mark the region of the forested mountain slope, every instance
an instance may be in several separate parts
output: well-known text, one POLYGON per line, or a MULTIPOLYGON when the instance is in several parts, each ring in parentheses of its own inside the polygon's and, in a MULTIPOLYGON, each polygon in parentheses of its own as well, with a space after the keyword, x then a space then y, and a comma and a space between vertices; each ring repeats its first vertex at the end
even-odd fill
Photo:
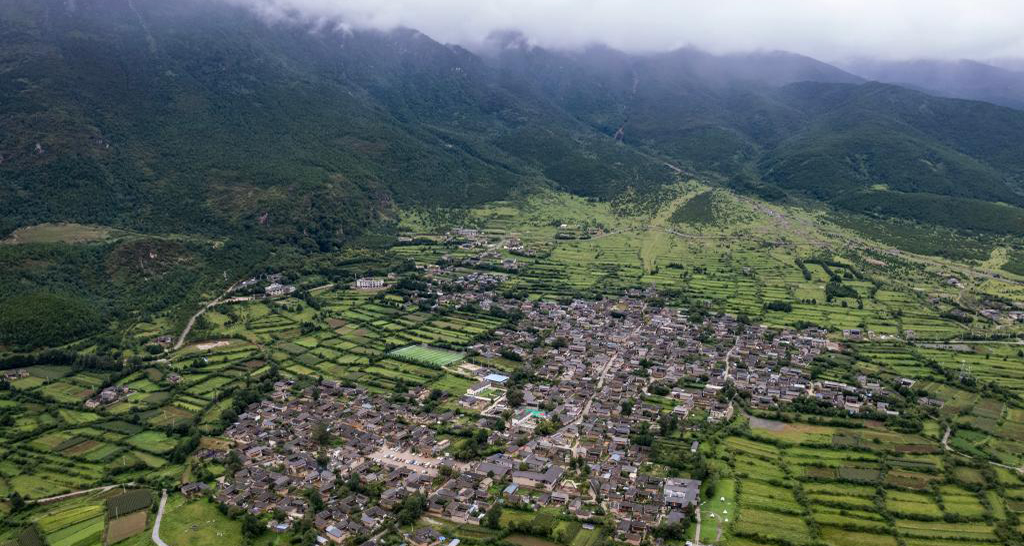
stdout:
POLYGON ((0 111, 0 178, 0 213, 6 230, 44 220, 75 220, 143 230, 258 234, 312 248, 326 249, 364 231, 388 213, 394 202, 471 204, 504 196, 511 187, 548 182, 530 159, 508 153, 510 149, 533 153, 522 141, 554 136, 562 143, 555 182, 603 196, 628 184, 668 182, 671 171, 626 148, 616 147, 558 110, 496 86, 490 69, 469 52, 437 43, 414 31, 340 33, 281 25, 268 26, 247 11, 215 2, 161 2, 146 0, 80 0, 73 8, 59 0, 18 0, 1 11, 3 50, 0 111), (593 159, 599 155, 611 157, 612 163, 593 159), (601 182, 589 189, 583 179, 601 182))
POLYGON ((814 59, 781 52, 718 56, 688 49, 653 55, 632 55, 597 46, 572 53, 530 47, 517 35, 500 36, 481 54, 439 43, 412 29, 389 32, 338 30, 334 25, 268 24, 246 10, 213 0, 8 0, 0 12, 0 232, 43 221, 67 220, 110 225, 145 232, 177 232, 256 237, 312 250, 326 250, 385 229, 396 204, 467 205, 505 197, 516 188, 551 186, 607 200, 630 188, 646 194, 674 178, 670 164, 743 187, 812 197, 856 211, 900 215, 976 229, 1017 233, 1024 155, 1024 113, 986 103, 940 98, 896 86, 872 83, 814 59), (923 200, 942 210, 973 211, 949 216, 920 213, 923 200), (1011 220, 998 226, 986 218, 997 212, 1011 220))

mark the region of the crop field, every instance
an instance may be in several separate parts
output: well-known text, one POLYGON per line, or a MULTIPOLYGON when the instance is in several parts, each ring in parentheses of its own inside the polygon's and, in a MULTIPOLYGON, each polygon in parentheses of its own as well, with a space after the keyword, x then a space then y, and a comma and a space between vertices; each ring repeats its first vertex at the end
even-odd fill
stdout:
POLYGON ((434 348, 427 346, 410 346, 394 350, 390 354, 418 362, 440 367, 454 363, 460 360, 465 356, 461 353, 457 353, 434 348))
MULTIPOLYGON (((116 491, 94 493, 38 507, 25 514, 12 515, 15 524, 26 518, 31 518, 37 525, 41 534, 50 546, 95 546, 102 544, 104 535, 108 529, 105 514, 107 500, 120 494, 116 491)), ((6 534, 10 528, 0 526, 0 542, 7 540, 6 534)), ((145 529, 148 512, 142 511, 142 528, 145 529)))
MULTIPOLYGON (((302 300, 287 298, 282 300, 240 303, 218 308, 221 318, 211 334, 240 336, 268 348, 262 358, 276 365, 286 377, 312 376, 359 383, 375 391, 392 391, 398 386, 429 386, 460 395, 472 381, 444 370, 466 358, 463 349, 505 322, 490 315, 459 312, 436 315, 425 312, 408 313, 401 310, 401 299, 376 297, 370 293, 339 288, 317 291, 316 296, 322 319, 315 329, 303 331, 302 324, 312 319, 311 308, 302 300)), ((195 415, 221 391, 230 388, 240 376, 259 371, 237 369, 232 362, 256 358, 253 350, 242 349, 227 350, 229 368, 218 370, 216 375, 203 378, 194 374, 185 391, 188 397, 177 397, 171 403, 179 410, 195 415)), ((203 369, 213 369, 222 361, 203 355, 203 369)), ((177 362, 192 369, 197 359, 182 355, 177 362)))
POLYGON ((238 383, 247 370, 245 364, 256 352, 244 344, 203 351, 188 346, 164 369, 147 367, 118 379, 117 384, 135 391, 117 402, 91 409, 84 408, 85 399, 94 394, 109 376, 94 371, 74 372, 69 367, 37 366, 28 369, 30 382, 15 383, 13 394, 39 401, 20 404, 14 427, 3 427, 0 434, 7 447, 0 461, 0 474, 6 486, 29 498, 51 496, 101 483, 106 473, 120 481, 130 481, 146 472, 180 472, 180 466, 170 464, 165 457, 180 441, 181 427, 196 423, 208 430, 230 398, 214 403, 213 395, 238 383), (171 383, 167 377, 171 370, 181 377, 180 386, 171 383), (43 409, 52 402, 63 405, 49 412, 43 409), (124 420, 127 414, 134 414, 135 424, 124 420), (181 389, 181 396, 171 396, 174 389, 181 389))
MULTIPOLYGON (((956 456, 918 453, 901 450, 902 446, 936 444, 938 439, 888 433, 870 428, 846 429, 815 427, 811 436, 799 425, 751 419, 753 436, 727 436, 719 445, 716 457, 729 461, 727 474, 737 478, 733 522, 711 524, 725 526, 726 545, 785 541, 794 545, 817 542, 833 545, 917 543, 959 540, 979 544, 996 540, 994 523, 1007 517, 992 479, 999 476, 1013 484, 1022 483, 1013 472, 997 473, 983 466, 969 465, 956 456), (848 451, 820 443, 816 437, 830 434, 834 438, 872 437, 879 441, 859 442, 860 450, 848 451), (951 517, 959 518, 957 523, 948 522, 951 517)), ((719 493, 701 508, 721 516, 719 493)), ((982 398, 981 411, 998 412, 1000 405, 982 398)), ((702 528, 702 535, 707 542, 715 536, 702 528)))
POLYGON ((140 510, 128 515, 110 519, 107 526, 106 535, 106 544, 113 544, 143 532, 147 528, 148 518, 148 512, 144 510, 140 510))

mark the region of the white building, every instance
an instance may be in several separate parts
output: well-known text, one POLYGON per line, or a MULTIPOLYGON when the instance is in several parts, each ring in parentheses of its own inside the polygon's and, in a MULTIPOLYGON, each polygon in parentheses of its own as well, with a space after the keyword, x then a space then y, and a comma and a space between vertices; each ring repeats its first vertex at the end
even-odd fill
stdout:
POLYGON ((356 281, 356 288, 363 289, 378 289, 384 287, 384 280, 375 278, 361 278, 356 281))
POLYGON ((269 296, 273 297, 287 295, 295 292, 296 288, 293 286, 288 285, 284 285, 275 282, 269 285, 265 289, 265 293, 269 296))

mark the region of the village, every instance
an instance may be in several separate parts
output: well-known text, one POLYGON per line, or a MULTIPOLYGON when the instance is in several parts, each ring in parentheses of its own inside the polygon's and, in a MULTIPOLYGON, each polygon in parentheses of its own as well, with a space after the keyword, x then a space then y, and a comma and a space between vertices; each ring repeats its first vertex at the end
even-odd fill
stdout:
MULTIPOLYGON (((283 533, 298 521, 311 521, 324 542, 347 543, 368 541, 392 522, 408 497, 421 495, 426 516, 463 524, 479 524, 495 505, 531 510, 552 507, 591 525, 610 522, 615 539, 635 545, 650 539, 657 528, 690 521, 702 500, 697 439, 688 447, 692 468, 664 467, 646 439, 655 434, 695 439, 700 431, 730 421, 739 409, 734 397, 743 395, 751 408, 769 409, 804 397, 851 414, 870 412, 899 414, 882 401, 894 393, 890 387, 862 376, 849 383, 811 378, 811 363, 821 355, 842 349, 820 329, 774 331, 724 315, 691 317, 680 309, 654 305, 654 291, 633 290, 618 299, 562 302, 513 300, 494 291, 503 279, 501 273, 477 272, 462 274, 452 267, 429 269, 429 282, 409 297, 419 305, 496 309, 520 319, 469 349, 478 359, 501 358, 522 364, 515 374, 463 361, 449 363, 446 371, 474 381, 457 400, 425 388, 412 388, 397 397, 330 380, 307 383, 279 381, 267 400, 252 404, 223 435, 233 441, 238 463, 215 492, 217 502, 258 515, 273 514, 272 529, 283 533)), ((425 527, 405 538, 417 546, 441 545, 443 537, 425 527)), ((189 494, 203 492, 199 486, 188 485, 189 494)))

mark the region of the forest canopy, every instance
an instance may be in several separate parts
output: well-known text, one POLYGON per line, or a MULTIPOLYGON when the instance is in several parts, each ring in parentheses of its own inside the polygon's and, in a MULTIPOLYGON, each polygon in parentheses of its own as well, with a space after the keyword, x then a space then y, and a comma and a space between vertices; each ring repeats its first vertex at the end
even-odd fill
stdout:
POLYGON ((0 343, 30 349, 45 346, 59 346, 99 330, 104 326, 103 317, 85 300, 68 295, 39 292, 34 292, 15 296, 0 302, 0 343))

